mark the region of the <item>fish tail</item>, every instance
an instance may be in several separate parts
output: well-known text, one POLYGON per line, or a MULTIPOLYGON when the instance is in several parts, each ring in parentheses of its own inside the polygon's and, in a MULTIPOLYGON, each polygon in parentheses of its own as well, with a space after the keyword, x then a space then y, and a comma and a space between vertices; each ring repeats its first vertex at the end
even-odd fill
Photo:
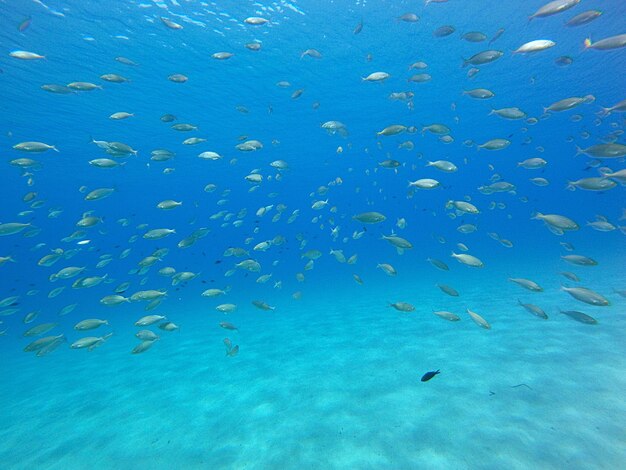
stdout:
POLYGON ((568 181, 568 183, 566 187, 566 189, 570 191, 574 191, 576 190, 576 186, 575 186, 574 182, 570 181, 568 181))
POLYGON ((577 145, 576 146, 576 152, 575 156, 577 156, 585 153, 584 149, 583 149, 577 145))
POLYGON ((584 47, 585 50, 590 48, 592 45, 591 38, 589 37, 585 39, 583 43, 584 47))

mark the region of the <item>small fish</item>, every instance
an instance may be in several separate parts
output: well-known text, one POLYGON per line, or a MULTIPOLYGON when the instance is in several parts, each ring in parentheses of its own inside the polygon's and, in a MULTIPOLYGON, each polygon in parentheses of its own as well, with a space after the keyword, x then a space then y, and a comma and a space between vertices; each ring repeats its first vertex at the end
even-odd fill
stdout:
POLYGON ((598 323, 596 319, 582 312, 576 311, 566 311, 560 310, 560 313, 564 314, 577 321, 586 324, 596 324, 598 323))
POLYGON ((21 21, 18 26, 18 31, 23 32, 30 26, 32 19, 29 15, 28 17, 21 21))
POLYGON ((430 380, 435 376, 441 373, 439 369, 435 371, 430 371, 426 373, 421 377, 421 381, 424 382, 426 382, 430 380))

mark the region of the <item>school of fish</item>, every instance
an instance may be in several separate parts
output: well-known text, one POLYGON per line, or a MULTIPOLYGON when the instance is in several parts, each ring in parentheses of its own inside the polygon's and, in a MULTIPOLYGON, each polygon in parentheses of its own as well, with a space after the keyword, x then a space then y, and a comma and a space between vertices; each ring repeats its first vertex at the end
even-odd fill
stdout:
MULTIPOLYGON (((377 69, 375 53, 360 57, 352 78, 353 88, 388 103, 389 109, 415 112, 415 118, 381 122, 374 115, 367 120, 375 145, 363 145, 352 139, 351 123, 328 115, 306 131, 337 150, 320 158, 313 147, 292 159, 275 156, 281 141, 249 126, 230 147, 215 146, 204 122, 185 122, 184 108, 163 110, 158 116, 141 113, 141 97, 129 97, 124 109, 112 109, 100 117, 117 124, 119 132, 100 133, 95 121, 93 136, 83 136, 82 155, 76 156, 76 139, 45 142, 34 129, 28 140, 15 140, 3 150, 6 161, 2 179, 19 197, 21 205, 5 205, 0 223, 0 272, 6 277, 33 252, 39 259, 24 269, 45 271, 48 283, 29 286, 0 300, 0 318, 21 316, 22 330, 0 321, 0 334, 24 337, 24 351, 43 357, 62 347, 92 351, 112 343, 116 324, 135 325, 137 343, 128 353, 141 354, 185 330, 184 297, 204 302, 213 328, 237 336, 247 325, 238 321, 242 309, 261 315, 284 315, 288 304, 317 289, 306 283, 310 270, 346 266, 345 277, 365 286, 379 276, 402 277, 394 265, 395 256, 404 256, 432 271, 432 287, 446 296, 463 298, 465 286, 452 286, 439 280, 450 270, 464 270, 464 277, 490 268, 490 261, 515 248, 515 233, 502 235, 481 228, 481 222, 510 205, 528 205, 529 196, 517 188, 529 180, 538 195, 586 191, 593 200, 595 192, 619 192, 624 199, 626 144, 622 143, 626 100, 600 104, 592 94, 570 96, 521 108, 515 103, 493 107, 486 104, 501 92, 480 86, 494 62, 523 60, 524 55, 541 56, 563 44, 531 33, 533 25, 555 15, 565 18, 558 28, 579 28, 613 14, 609 11, 583 10, 582 0, 554 0, 516 20, 529 26, 524 37, 508 38, 505 27, 488 31, 459 31, 451 24, 432 29, 432 41, 456 41, 474 46, 474 53, 447 66, 467 70, 466 78, 447 105, 453 113, 465 99, 485 103, 481 122, 509 121, 516 131, 476 142, 470 136, 456 137, 460 121, 458 115, 447 122, 432 122, 420 107, 421 90, 446 72, 428 65, 427 44, 419 44, 413 63, 400 64, 395 70, 377 69), (612 129, 601 135, 585 132, 567 137, 562 146, 564 156, 544 156, 542 143, 533 141, 531 129, 564 112, 573 123, 591 115, 596 126, 612 129), (40 176, 66 156, 71 154, 79 174, 108 177, 106 185, 55 188, 39 183, 40 176), (131 167, 151 179, 163 179, 173 190, 145 204, 145 215, 110 216, 126 204, 123 197, 141 200, 138 182, 124 176, 131 167), (294 169, 303 164, 298 158, 318 159, 320 165, 336 165, 338 175, 311 188, 291 179, 294 169), (196 188, 199 200, 180 200, 174 195, 176 171, 187 165, 196 165, 207 182, 196 188), (438 233, 437 225, 420 219, 422 193, 439 197, 438 207, 427 209, 442 224, 454 224, 463 242, 453 243, 438 233), (543 178, 541 169, 569 156, 573 166, 584 158, 591 175, 585 178, 570 177, 564 164, 562 182, 543 178), (222 254, 212 265, 201 259, 192 267, 168 264, 168 253, 181 250, 209 248, 222 254), (394 213, 382 187, 390 176, 414 207, 395 220, 387 214, 394 213), (456 172, 471 178, 473 167, 489 167, 489 181, 476 181, 475 190, 461 194, 449 181, 456 172), (509 151, 524 145, 528 154, 506 178, 496 170, 509 151), (107 318, 92 318, 84 298, 74 298, 72 292, 94 289, 93 303, 112 309, 107 318), (379 262, 371 266, 359 262, 361 239, 375 240, 379 262), (125 127, 140 121, 151 137, 143 142, 124 142, 125 127), (355 185, 350 158, 368 159, 364 185, 355 185), (300 268, 288 276, 275 274, 279 265, 292 263, 286 247, 293 246, 300 268), (474 252, 469 241, 477 235, 493 239, 493 252, 474 252), (432 230, 432 247, 413 242, 412 230, 432 230), (231 200, 236 193, 249 193, 257 205, 233 208, 231 200), (87 210, 70 212, 54 199, 71 197, 87 210), (106 238, 110 231, 124 230, 127 243, 113 247, 106 238), (59 311, 47 311, 45 299, 66 298, 68 303, 59 311), (423 155, 422 142, 435 139, 441 151, 423 155), (159 143, 162 134, 173 135, 181 142, 175 147, 159 143), (352 192, 350 208, 334 195, 347 189, 352 192), (438 244, 447 245, 448 259, 431 256, 438 244), (202 197, 215 209, 208 213, 198 208, 202 197), (42 305, 33 311, 27 307, 31 298, 42 305), (175 215, 182 210, 193 218, 190 222, 175 215), (245 305, 227 299, 249 297, 245 305), (126 276, 118 275, 130 263, 126 276), (215 236, 228 229, 228 236, 215 236)), ((76 70, 72 82, 47 80, 63 63, 49 43, 36 48, 6 51, 9 60, 45 80, 27 93, 48 93, 68 102, 93 93, 114 95, 118 89, 143 79, 140 62, 118 54, 98 63, 98 76, 76 70)), ((227 41, 230 28, 249 34, 248 42, 232 41, 228 50, 211 50, 205 60, 224 68, 223 74, 235 74, 255 63, 280 33, 285 9, 304 15, 294 4, 276 3, 238 18, 228 17, 229 27, 220 33, 227 41)), ((601 242, 602 232, 626 232, 624 212, 598 215, 595 220, 582 220, 575 214, 555 213, 539 207, 528 207, 526 224, 544 224, 547 238, 559 240, 564 254, 557 261, 580 272, 599 264, 565 240, 568 232, 587 230, 601 242)), ((328 61, 333 54, 320 38, 307 37, 310 47, 283 59, 290 64, 284 77, 277 78, 271 100, 259 92, 258 103, 233 104, 232 109, 242 116, 257 113, 262 102, 265 126, 279 136, 271 120, 313 91, 311 85, 298 85, 297 67, 311 61, 328 61)), ((196 76, 176 67, 185 63, 185 32, 205 27, 202 17, 218 15, 206 6, 194 16, 177 13, 174 7, 145 7, 144 20, 152 24, 155 39, 180 48, 180 64, 169 63, 170 72, 151 81, 167 90, 193 85, 196 76)), ((554 286, 560 287, 564 300, 575 300, 581 308, 604 307, 626 295, 608 280, 602 285, 580 285, 578 273, 568 270, 554 276, 554 286)), ((471 304, 458 313, 396 299, 381 303, 382 314, 431 315, 450 322, 470 320, 483 329, 491 329, 496 312, 476 312, 471 304)), ((595 54, 623 55, 626 50, 626 33, 591 39, 581 33, 578 46, 585 50, 576 58, 560 55, 553 65, 562 68, 595 54)), ((510 299, 511 307, 546 321, 549 317, 539 304, 545 287, 510 268, 510 276, 501 279, 503 285, 511 283, 536 300, 510 299)), ((429 11, 448 0, 426 0, 421 11, 390 15, 388 22, 412 28, 420 27, 429 11)), ((348 41, 358 41, 370 26, 366 18, 354 18, 354 28, 343 32, 348 41)), ((596 318, 582 311, 567 310, 560 313, 587 325, 597 324, 596 318)), ((16 44, 37 24, 29 16, 15 26, 16 44)), ((238 356, 241 347, 228 337, 224 339, 225 357, 238 356)), ((311 111, 324 116, 324 100, 312 102, 311 111)), ((66 115, 57 125, 64 126, 81 116, 66 115)), ((61 22, 66 14, 50 10, 61 22)), ((207 106, 207 119, 215 118, 207 106)))

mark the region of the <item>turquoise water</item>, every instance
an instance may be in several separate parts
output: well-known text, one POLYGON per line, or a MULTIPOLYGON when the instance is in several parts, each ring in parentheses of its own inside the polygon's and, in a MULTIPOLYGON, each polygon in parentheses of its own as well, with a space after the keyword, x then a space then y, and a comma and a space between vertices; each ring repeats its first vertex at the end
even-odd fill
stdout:
POLYGON ((0 257, 11 257, 1 263, 0 460, 2 468, 422 469, 620 468, 626 460, 626 405, 622 397, 626 384, 625 307, 624 178, 602 176, 625 169, 624 156, 596 158, 575 151, 600 144, 623 145, 625 47, 597 51, 593 43, 622 34, 626 7, 619 1, 584 1, 563 12, 527 20, 544 2, 512 4, 445 2, 165 2, 67 2, 0 2, 1 144, 4 168, 0 175, 0 257), (578 226, 560 235, 532 215, 537 212, 565 216, 578 226), (23 349, 36 339, 63 334, 58 346, 42 357, 23 349), (588 287, 609 305, 599 307, 576 299, 561 288, 588 287), (462 67, 462 60, 488 49, 502 51, 503 57, 484 65, 462 67), (143 289, 168 292, 153 310, 129 297, 143 289), (513 54, 523 43, 548 38, 557 44, 532 54, 513 54), (141 328, 160 336, 145 352, 133 354, 141 328), (565 26, 574 15, 600 8, 603 14, 582 26, 565 26), (549 105, 570 97, 585 98, 569 111, 544 111, 549 105), (71 348, 83 337, 110 335, 92 350, 71 348), (567 189, 569 182, 588 178, 588 184, 615 184, 603 190, 567 189), (458 263, 450 253, 474 255, 485 265, 481 269, 458 263), (363 224, 352 217, 373 210, 386 216, 381 223, 363 224), (32 141, 56 146, 44 152, 20 151, 13 146, 32 141), (517 106, 526 116, 505 120, 489 111, 517 106), (95 330, 78 331, 73 327, 85 318, 109 321, 95 330), (410 189, 407 184, 426 177, 440 182, 436 189, 410 189), (495 97, 479 101, 462 92, 477 88, 491 89, 495 97), (476 149, 494 137, 511 142, 504 150, 476 149), (402 253, 381 237, 393 234, 411 243, 402 253), (458 170, 448 173, 425 165, 434 160, 452 161, 458 170), (471 202, 480 213, 455 212, 448 201, 471 202), (574 265, 561 258, 572 254, 592 258, 594 266, 574 265), (156 314, 168 318, 145 328, 134 325, 141 317, 156 314), (149 230, 167 228, 176 232, 155 241, 143 237, 149 230), (598 324, 578 322, 559 311, 582 311, 598 324), (526 169, 517 164, 531 157, 546 160, 542 169, 526 169), (539 305, 549 319, 534 317, 517 302, 539 305), (73 278, 55 279, 54 274, 67 267, 85 268, 73 278), (540 293, 525 289, 508 278, 531 280, 542 287, 540 293), (104 306, 100 300, 117 292, 127 299, 117 306, 104 306), (263 148, 247 152, 234 147, 247 140, 260 140, 263 148), (53 322, 52 330, 24 338, 26 329, 53 322), (515 186, 486 195, 484 186, 503 181, 515 186), (125 143, 138 153, 114 154, 110 142, 125 143), (195 276, 177 284, 163 267, 195 276), (473 44, 461 36, 470 31, 483 32, 487 39, 473 44), (391 124, 407 126, 399 135, 376 135, 391 124), (259 272, 234 267, 248 258, 261 264, 259 272), (88 162, 106 157, 119 165, 105 170, 88 162), (76 223, 89 214, 100 219, 94 227, 80 228, 76 223), (391 75, 378 84, 362 80, 375 71, 391 75), (443 123, 447 141, 423 127, 443 123), (441 38, 432 33, 443 25, 454 25, 454 33, 441 38), (65 85, 84 81, 99 86, 86 92, 65 85), (108 197, 85 200, 90 191, 113 189, 108 197), (29 60, 9 55, 16 50, 46 56, 29 60), (156 148, 176 153, 165 162, 154 158, 156 148), (72 284, 94 276, 98 285, 80 289, 72 284), (461 318, 450 322, 432 313, 445 309, 461 318), (467 309, 487 320, 490 330, 472 321, 467 309), (406 81, 419 72, 432 76, 424 84, 406 81), (156 206, 169 199, 183 204, 169 211, 156 206), (340 132, 326 132, 323 123, 342 122, 340 132), (407 11, 421 17, 415 23, 397 19, 407 11), (403 313, 389 304, 407 302, 414 310, 403 313), (175 131, 172 124, 191 123, 195 131, 175 131), (202 295, 209 287, 226 291, 216 298, 202 295), (237 307, 227 315, 215 309, 226 302, 237 307), (449 270, 436 269, 427 258, 445 261, 449 270), (197 157, 207 150, 221 155, 216 161, 197 157), (119 74, 121 84, 101 79, 102 74, 119 74), (436 284, 453 287, 459 296, 446 295, 436 284), (184 84, 167 80, 173 73, 187 76, 184 84), (233 247, 247 250, 243 257, 227 256, 233 247), (389 99, 398 92, 413 92, 411 99, 389 99), (53 253, 59 258, 48 267, 40 260, 53 253), (249 25, 250 16, 268 19, 264 25, 249 25), (398 274, 386 275, 380 264, 389 263, 398 274), (235 54, 226 60, 211 57, 219 51, 235 54), (562 55, 573 61, 565 67, 554 62, 562 55), (462 224, 474 224, 472 234, 457 230, 462 224), (55 94, 40 87, 52 84, 62 86, 55 94), (133 113, 125 119, 110 119, 115 112, 133 113), (207 140, 194 144, 181 143, 192 136, 207 140), (341 250, 348 262, 337 259, 330 250, 341 250), (29 224, 10 234, 11 223, 29 224), (319 250, 310 266, 307 251, 319 250), (422 383, 425 372, 441 373, 422 383), (176 331, 158 328, 169 320, 176 331), (18 157, 34 160, 20 168, 18 157), (530 178, 547 178, 545 187, 530 178), (244 179, 261 174, 260 183, 244 179), (421 60, 427 67, 408 69, 421 60), (505 32, 489 44, 500 27, 505 32))

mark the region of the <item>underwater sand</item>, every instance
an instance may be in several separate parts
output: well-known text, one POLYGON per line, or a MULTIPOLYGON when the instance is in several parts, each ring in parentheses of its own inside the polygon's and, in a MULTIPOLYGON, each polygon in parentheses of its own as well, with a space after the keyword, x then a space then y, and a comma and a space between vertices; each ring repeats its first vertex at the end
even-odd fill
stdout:
MULTIPOLYGON (((0 458, 4 468, 19 469, 117 468, 312 469, 564 468, 618 468, 626 459, 626 400, 626 346, 622 333, 625 323, 623 298, 613 293, 610 308, 587 307, 554 288, 538 294, 524 291, 513 283, 493 298, 476 288, 453 299, 435 289, 416 289, 411 283, 386 277, 381 271, 374 287, 329 282, 318 296, 304 294, 302 299, 279 305, 273 313, 244 306, 226 318, 204 302, 185 306, 178 314, 181 331, 165 334, 153 348, 140 355, 128 354, 136 342, 131 327, 112 328, 117 334, 93 352, 61 348, 43 359, 13 350, 24 345, 2 342, 3 354, 11 360, 2 362, 0 392, 4 405, 0 412, 0 458), (556 313, 558 306, 585 311, 599 319, 599 325, 587 326, 556 313), (534 317, 515 304, 517 297, 543 306, 550 318, 546 321, 534 317), (431 315, 429 304, 453 311, 463 317, 460 322, 448 322, 431 315), (462 310, 466 304, 493 324, 490 332, 476 326, 462 310), (412 302, 418 309, 412 313, 400 313, 385 305, 385 298, 412 302), (242 349, 236 358, 225 357, 220 340, 228 335, 242 349), (241 332, 226 332, 215 325, 224 318, 241 326, 241 332), (419 380, 424 371, 441 369, 441 374, 424 383, 419 380)), ((584 271, 588 284, 601 279, 600 272, 584 271)), ((130 315, 113 310, 110 317, 130 315)), ((624 275, 612 278, 624 284, 624 275)))

